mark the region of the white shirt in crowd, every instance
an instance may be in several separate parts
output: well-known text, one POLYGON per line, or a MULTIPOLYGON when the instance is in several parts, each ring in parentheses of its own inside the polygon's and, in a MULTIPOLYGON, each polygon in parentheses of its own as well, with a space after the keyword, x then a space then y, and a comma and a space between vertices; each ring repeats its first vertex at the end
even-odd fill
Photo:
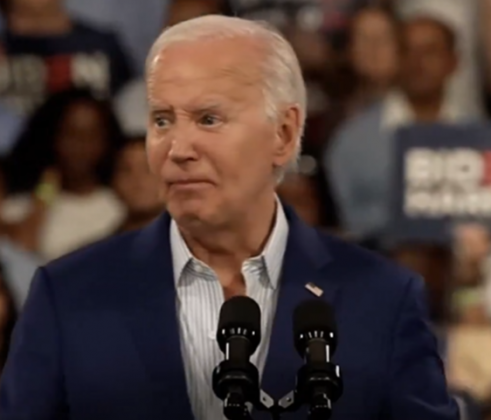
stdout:
MULTIPOLYGON (((384 100, 382 114, 382 125, 384 129, 391 130, 395 130, 401 127, 409 125, 415 122, 415 116, 413 111, 405 96, 397 90, 395 90, 386 95, 384 100)), ((468 121, 472 118, 465 113, 463 109, 455 105, 455 103, 449 99, 447 95, 440 111, 438 121, 444 123, 460 123, 468 121)))
MULTIPOLYGON (((57 258, 80 247, 103 238, 113 232, 123 220, 124 210, 121 204, 110 190, 101 188, 93 193, 81 196, 61 192, 49 209, 43 230, 41 234, 39 252, 42 258, 47 261, 57 258)), ((22 219, 29 212, 30 200, 28 196, 20 196, 7 199, 2 210, 4 220, 13 222, 22 219)))

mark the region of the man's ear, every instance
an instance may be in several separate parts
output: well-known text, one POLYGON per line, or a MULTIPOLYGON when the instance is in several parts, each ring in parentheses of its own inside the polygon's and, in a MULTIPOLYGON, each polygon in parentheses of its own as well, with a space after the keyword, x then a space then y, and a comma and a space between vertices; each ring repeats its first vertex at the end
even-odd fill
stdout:
POLYGON ((275 140, 273 163, 275 167, 284 167, 292 158, 296 150, 301 131, 302 119, 303 118, 302 113, 299 107, 297 105, 288 107, 282 114, 279 115, 275 140))

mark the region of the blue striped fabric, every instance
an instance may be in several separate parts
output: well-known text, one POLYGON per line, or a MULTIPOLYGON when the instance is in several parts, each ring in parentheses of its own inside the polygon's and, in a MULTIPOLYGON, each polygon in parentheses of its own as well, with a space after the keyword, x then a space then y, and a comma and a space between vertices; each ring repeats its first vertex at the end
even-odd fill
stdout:
MULTIPOLYGON (((222 288, 216 275, 210 267, 193 257, 180 234, 176 223, 172 221, 170 234, 174 273, 177 292, 177 309, 180 326, 181 348, 185 369, 189 397, 196 420, 218 420, 224 418, 223 413, 222 402, 215 397, 211 386, 213 369, 224 359, 215 340, 219 313, 224 300, 222 288)), ((251 360, 262 374, 266 359, 278 294, 281 269, 288 236, 288 224, 282 206, 278 202, 274 228, 262 254, 243 262, 242 271, 248 296, 254 299, 260 306, 262 313, 262 342, 251 360)))

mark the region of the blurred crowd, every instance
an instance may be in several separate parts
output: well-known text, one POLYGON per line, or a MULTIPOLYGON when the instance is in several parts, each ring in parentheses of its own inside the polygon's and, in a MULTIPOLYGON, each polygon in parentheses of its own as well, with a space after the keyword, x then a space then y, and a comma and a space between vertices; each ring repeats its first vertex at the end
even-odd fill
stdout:
POLYGON ((144 75, 146 53, 163 27, 204 14, 221 13, 268 21, 286 36, 298 54, 307 84, 309 104, 303 150, 297 172, 287 174, 277 193, 308 223, 379 252, 420 273, 427 283, 430 314, 440 341, 450 386, 474 402, 477 412, 491 418, 491 319, 491 240, 487 224, 473 221, 459 225, 447 240, 432 240, 416 235, 393 235, 390 226, 390 186, 394 167, 393 146, 398 129, 409 125, 438 123, 453 126, 486 123, 491 113, 491 0, 81 0, 0 0, 0 357, 7 355, 10 333, 26 297, 35 267, 97 240, 145 226, 166 207, 158 192, 158 181, 148 171, 145 152, 146 102, 144 75))

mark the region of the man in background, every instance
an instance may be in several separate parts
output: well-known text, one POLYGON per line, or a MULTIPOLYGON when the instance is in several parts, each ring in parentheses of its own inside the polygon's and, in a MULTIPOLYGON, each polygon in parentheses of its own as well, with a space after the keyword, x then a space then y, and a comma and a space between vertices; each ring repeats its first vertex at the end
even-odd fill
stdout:
POLYGON ((332 141, 332 145, 325 153, 324 162, 329 172, 336 199, 339 205, 341 218, 347 231, 359 239, 378 235, 385 229, 389 220, 389 209, 391 201, 391 185, 393 166, 393 145, 397 128, 416 123, 431 123, 435 122, 454 123, 467 122, 470 117, 447 101, 446 92, 447 85, 458 64, 454 33, 444 24, 431 18, 418 18, 406 21, 401 28, 401 46, 400 83, 399 88, 392 91, 379 103, 349 120, 341 128, 332 141))
POLYGON ((5 104, 23 115, 29 114, 51 94, 72 88, 88 88, 99 96, 108 96, 117 92, 133 75, 126 53, 113 33, 96 29, 80 21, 72 19, 69 15, 62 0, 1 0, 2 10, 6 17, 7 26, 0 37, 6 57, 0 64, 0 99, 5 104))

